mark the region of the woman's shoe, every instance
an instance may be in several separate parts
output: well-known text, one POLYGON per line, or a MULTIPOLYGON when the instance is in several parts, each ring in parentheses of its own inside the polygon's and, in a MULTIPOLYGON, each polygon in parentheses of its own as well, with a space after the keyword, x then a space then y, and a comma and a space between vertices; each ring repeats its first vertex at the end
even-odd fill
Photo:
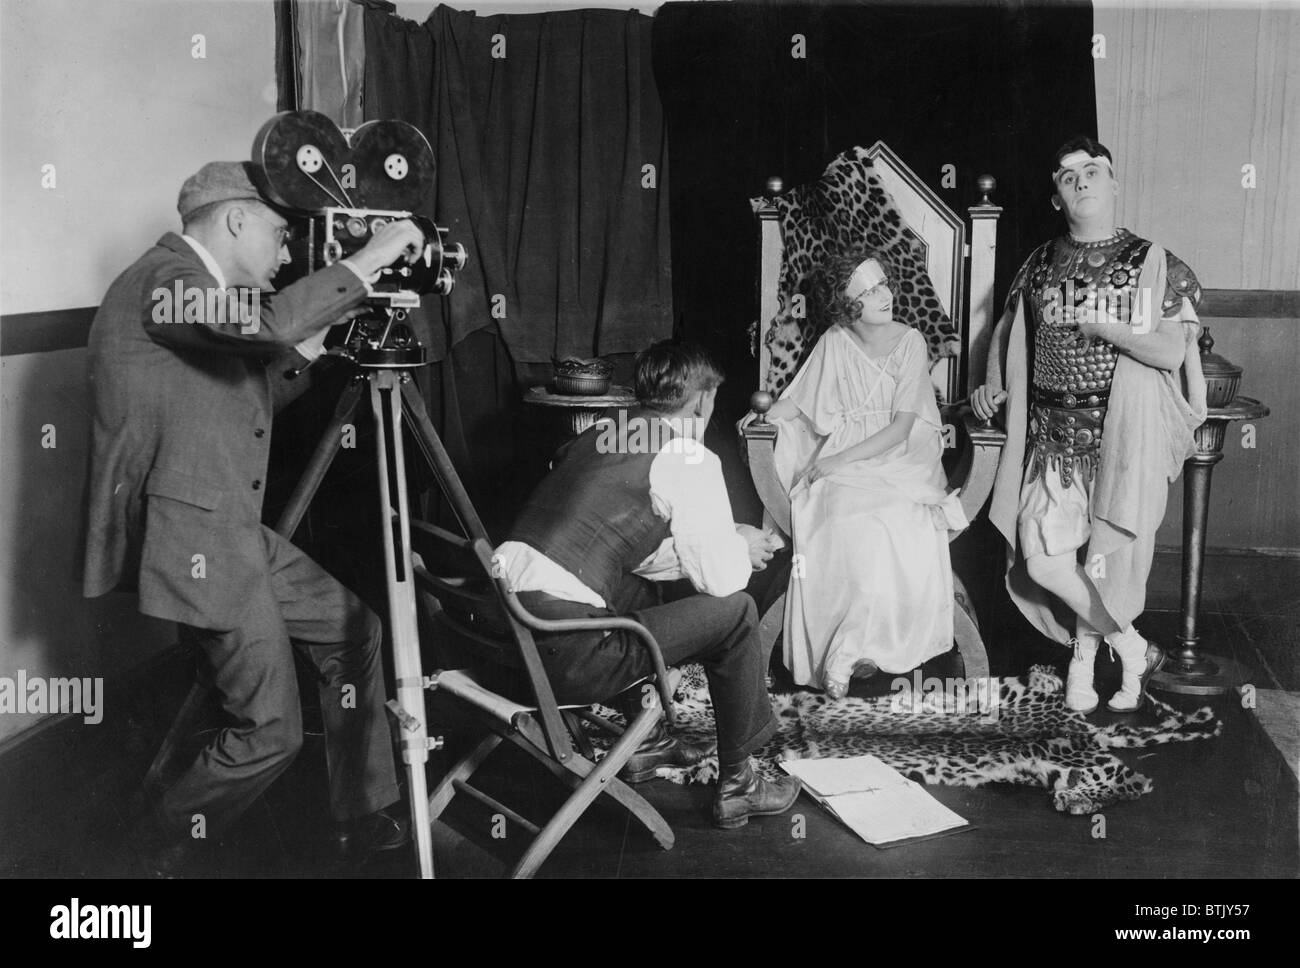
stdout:
POLYGON ((831 676, 827 676, 824 684, 825 692, 830 699, 838 701, 847 697, 849 690, 849 681, 831 676))
POLYGON ((874 676, 880 671, 878 665, 870 659, 865 658, 857 661, 854 665, 851 674, 851 678, 868 679, 874 676))

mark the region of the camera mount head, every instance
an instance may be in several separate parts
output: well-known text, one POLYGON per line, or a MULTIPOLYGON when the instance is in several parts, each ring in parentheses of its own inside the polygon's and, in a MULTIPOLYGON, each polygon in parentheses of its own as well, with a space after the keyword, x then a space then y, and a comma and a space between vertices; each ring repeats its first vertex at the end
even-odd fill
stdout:
POLYGON ((417 127, 397 120, 372 121, 346 133, 325 115, 311 111, 287 111, 267 120, 254 140, 252 158, 262 177, 261 189, 270 200, 305 222, 307 273, 329 266, 363 248, 386 222, 410 218, 425 234, 422 256, 410 265, 400 260, 384 268, 367 297, 368 312, 354 320, 344 341, 343 353, 363 367, 401 369, 425 364, 425 351, 404 321, 409 310, 419 306, 422 294, 448 295, 468 258, 463 245, 447 241, 447 230, 415 210, 432 208, 436 178, 436 160, 428 140, 417 127))

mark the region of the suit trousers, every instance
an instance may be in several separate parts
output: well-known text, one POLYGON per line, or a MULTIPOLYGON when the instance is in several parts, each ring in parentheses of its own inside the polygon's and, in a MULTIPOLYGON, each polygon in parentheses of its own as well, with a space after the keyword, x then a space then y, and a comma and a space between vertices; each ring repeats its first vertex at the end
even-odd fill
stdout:
POLYGON ((209 836, 227 828, 292 762, 303 742, 301 707, 292 649, 294 642, 302 646, 318 671, 321 709, 325 726, 331 814, 338 821, 360 817, 393 803, 399 796, 391 738, 384 702, 381 622, 367 606, 289 541, 262 525, 261 530, 268 566, 239 627, 221 632, 182 625, 182 637, 200 648, 199 682, 215 687, 234 725, 224 728, 163 797, 157 809, 162 827, 176 837, 190 836, 200 814, 209 836))
MULTIPOLYGON (((698 593, 671 603, 638 609, 626 614, 646 627, 657 640, 667 666, 697 661, 705 668, 716 719, 719 760, 723 769, 740 766, 775 733, 777 727, 767 690, 765 676, 767 660, 758 637, 758 619, 753 600, 743 591, 722 598, 698 593)), ((599 632, 538 636, 539 653, 559 703, 607 702, 654 671, 648 652, 637 637, 621 630, 605 635, 599 632)), ((613 611, 559 599, 540 592, 521 592, 518 597, 525 608, 543 620, 615 616, 613 611)))

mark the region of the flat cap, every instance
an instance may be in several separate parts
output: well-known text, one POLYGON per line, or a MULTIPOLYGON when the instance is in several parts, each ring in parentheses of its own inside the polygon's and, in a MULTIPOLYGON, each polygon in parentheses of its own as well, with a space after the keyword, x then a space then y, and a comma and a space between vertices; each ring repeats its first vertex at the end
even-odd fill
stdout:
POLYGON ((269 204, 256 186, 254 179, 258 174, 251 162, 218 162, 209 162, 185 181, 180 191, 177 208, 182 220, 200 208, 217 202, 239 199, 253 199, 269 204))

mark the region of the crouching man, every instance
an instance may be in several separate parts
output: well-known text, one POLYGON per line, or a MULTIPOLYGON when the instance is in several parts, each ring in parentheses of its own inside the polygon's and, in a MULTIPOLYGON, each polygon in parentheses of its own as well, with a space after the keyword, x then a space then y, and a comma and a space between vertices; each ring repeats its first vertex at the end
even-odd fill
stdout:
MULTIPOLYGON (((702 351, 689 346, 657 344, 637 358, 635 380, 638 407, 596 424, 561 449, 550 472, 531 496, 497 553, 503 576, 533 615, 550 620, 627 615, 645 626, 659 642, 666 665, 699 662, 706 671, 715 712, 720 776, 713 804, 713 823, 723 828, 743 827, 751 816, 779 814, 791 807, 800 789, 796 777, 768 781, 754 774, 749 758, 777 729, 765 683, 766 656, 761 653, 755 605, 743 591, 753 570, 760 570, 772 555, 767 536, 756 528, 734 524, 718 458, 701 443, 723 375, 702 351), (688 579, 699 593, 668 604, 651 604, 647 581, 688 579)), ((610 701, 654 671, 648 653, 633 635, 617 631, 552 635, 539 639, 539 650, 559 703, 610 701)), ((653 777, 658 766, 692 766, 712 751, 675 738, 662 724, 630 760, 621 778, 632 783, 653 777)))

